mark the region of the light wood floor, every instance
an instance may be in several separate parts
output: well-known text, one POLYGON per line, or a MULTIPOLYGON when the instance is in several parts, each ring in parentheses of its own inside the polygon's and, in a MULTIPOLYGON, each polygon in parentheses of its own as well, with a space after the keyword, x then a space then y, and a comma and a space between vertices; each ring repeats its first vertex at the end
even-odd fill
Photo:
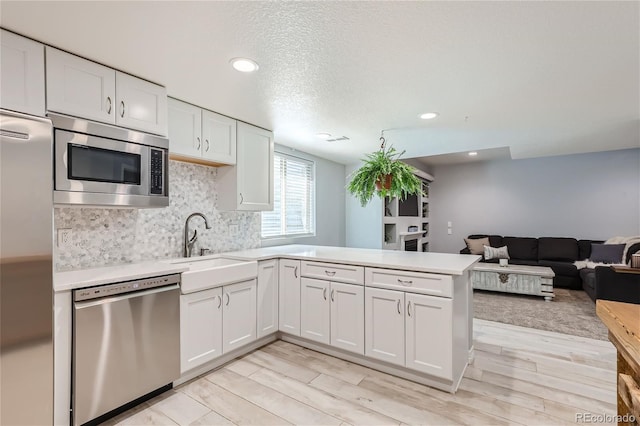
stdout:
POLYGON ((122 425, 315 424, 326 425, 431 424, 499 425, 503 424, 548 425, 576 424, 576 413, 616 415, 615 350, 609 342, 589 339, 474 319, 476 356, 474 364, 468 368, 457 394, 450 394, 280 341, 275 342, 231 363, 220 369, 183 385, 113 419, 108 423, 122 425))

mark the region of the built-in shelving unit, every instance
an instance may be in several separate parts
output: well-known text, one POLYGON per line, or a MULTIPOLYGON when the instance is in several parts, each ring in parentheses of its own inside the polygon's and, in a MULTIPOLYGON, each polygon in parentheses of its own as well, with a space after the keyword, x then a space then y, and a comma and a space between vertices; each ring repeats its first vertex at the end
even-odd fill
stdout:
POLYGON ((430 181, 422 179, 422 195, 409 196, 404 200, 386 197, 384 201, 383 222, 383 249, 396 250, 405 250, 428 251, 429 247, 429 185, 430 181))

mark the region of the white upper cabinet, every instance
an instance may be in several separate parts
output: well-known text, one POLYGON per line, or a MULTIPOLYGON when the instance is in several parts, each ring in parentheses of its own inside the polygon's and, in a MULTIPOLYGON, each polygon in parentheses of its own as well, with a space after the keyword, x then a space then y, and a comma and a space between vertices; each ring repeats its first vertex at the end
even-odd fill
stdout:
POLYGON ((47 110, 85 118, 112 124, 116 124, 116 94, 115 71, 109 68, 87 60, 47 46, 46 53, 47 110))
POLYGON ((169 126, 170 152, 175 159, 187 161, 202 162, 218 165, 232 165, 236 163, 236 120, 169 97, 169 126))
POLYGON ((173 98, 168 98, 169 135, 170 152, 179 156, 200 157, 202 143, 201 139, 202 113, 200 108, 173 98))
POLYGON ((44 56, 44 46, 40 43, 25 38, 4 30, 0 30, 0 41, 1 45, 0 54, 0 107, 6 109, 34 115, 45 116, 45 79, 44 56))
POLYGON ((145 131, 156 134, 163 135, 167 135, 167 97, 166 88, 135 77, 120 72, 116 72, 116 83, 117 109, 116 124, 125 127, 145 131))
POLYGON ((220 163, 229 164, 236 164, 236 120, 230 118, 207 110, 202 110, 202 157, 207 160, 220 163))
POLYGON ((269 131, 238 121, 237 128, 237 152, 236 165, 231 167, 221 167, 218 171, 219 186, 220 190, 218 208, 222 210, 238 210, 261 211, 273 210, 273 195, 274 191, 273 170, 273 160, 274 146, 273 133, 269 131))
POLYGON ((47 46, 46 55, 47 110, 107 123, 161 135, 167 135, 167 100, 165 88, 79 57, 47 46))

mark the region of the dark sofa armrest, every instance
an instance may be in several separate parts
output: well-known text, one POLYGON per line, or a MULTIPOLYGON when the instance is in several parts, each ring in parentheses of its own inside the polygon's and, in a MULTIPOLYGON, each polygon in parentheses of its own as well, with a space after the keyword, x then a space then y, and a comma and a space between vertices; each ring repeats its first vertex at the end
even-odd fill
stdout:
POLYGON ((471 253, 468 247, 463 248, 465 249, 460 250, 459 254, 471 254, 471 253))
POLYGON ((615 272, 611 267, 605 266, 599 266, 595 268, 596 280, 596 299, 602 299, 629 303, 640 304, 640 274, 624 273, 615 272))

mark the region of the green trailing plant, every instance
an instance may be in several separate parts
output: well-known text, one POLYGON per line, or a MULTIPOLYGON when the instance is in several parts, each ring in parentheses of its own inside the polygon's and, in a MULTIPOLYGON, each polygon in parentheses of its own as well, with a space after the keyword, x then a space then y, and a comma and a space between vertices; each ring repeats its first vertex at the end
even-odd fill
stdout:
POLYGON ((391 197, 396 197, 401 200, 412 194, 420 194, 422 190, 422 181, 414 174, 415 168, 398 160, 406 151, 398 152, 391 146, 386 150, 383 143, 379 151, 366 155, 366 159, 362 159, 364 164, 350 175, 350 181, 347 187, 350 193, 358 199, 363 207, 367 205, 376 193, 380 198, 391 197), (386 177, 391 176, 389 183, 386 177), (387 188, 384 183, 390 184, 387 188))

